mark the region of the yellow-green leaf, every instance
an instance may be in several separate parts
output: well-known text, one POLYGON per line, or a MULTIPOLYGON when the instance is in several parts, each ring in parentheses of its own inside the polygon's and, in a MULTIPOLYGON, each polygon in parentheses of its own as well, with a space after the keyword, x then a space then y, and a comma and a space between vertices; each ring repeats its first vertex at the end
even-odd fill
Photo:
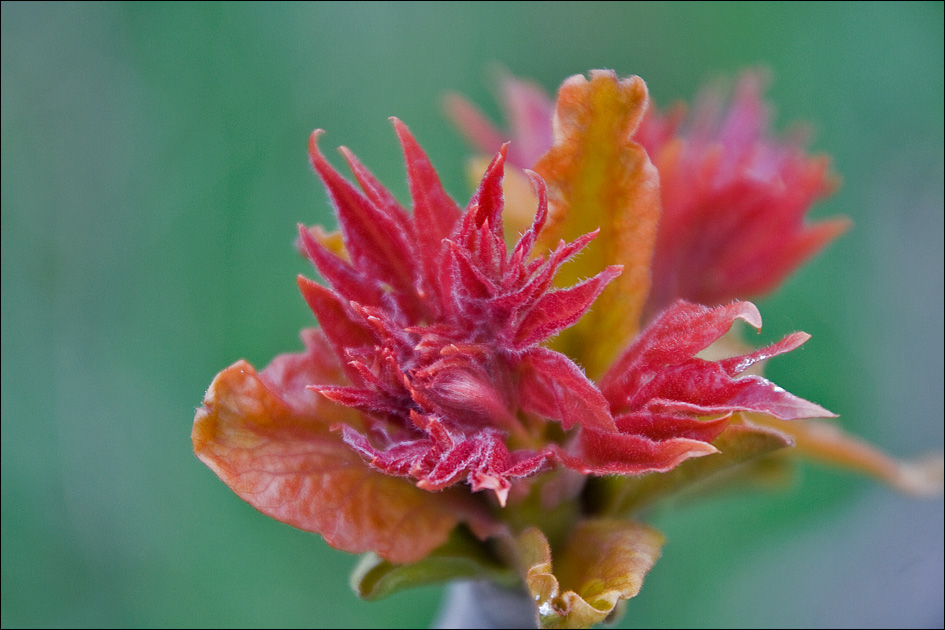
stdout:
POLYGON ((526 585, 536 604, 539 624, 543 628, 588 628, 607 619, 620 601, 634 597, 639 591, 645 576, 660 556, 664 537, 654 529, 629 521, 610 519, 589 519, 580 523, 553 559, 547 540, 540 530, 533 528, 525 531, 517 540, 517 548, 526 585))
POLYGON ((437 548, 426 558, 412 564, 397 564, 384 560, 373 553, 365 554, 351 575, 351 588, 363 599, 372 601, 381 599, 399 591, 414 587, 457 579, 487 579, 507 587, 513 587, 520 583, 517 573, 494 557, 482 541, 478 540, 465 528, 457 528, 446 543, 437 548))

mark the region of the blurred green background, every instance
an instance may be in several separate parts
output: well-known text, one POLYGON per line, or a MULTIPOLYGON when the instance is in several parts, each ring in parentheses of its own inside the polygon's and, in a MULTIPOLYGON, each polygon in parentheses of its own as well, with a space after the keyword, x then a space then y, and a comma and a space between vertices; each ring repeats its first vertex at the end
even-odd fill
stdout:
MULTIPOLYGON (((469 152, 441 114, 441 98, 448 89, 463 92, 498 118, 487 80, 495 62, 552 90, 568 75, 603 66, 645 77, 657 104, 691 98, 705 79, 760 65, 771 68, 778 127, 805 120, 815 128, 815 149, 832 155, 845 184, 814 216, 849 215, 856 227, 772 296, 760 302, 767 341, 799 328, 815 335, 805 348, 768 366, 773 380, 840 413, 844 426, 902 456, 943 449, 943 4, 694 4, 149 4, 2 3, 2 626, 428 626, 442 591, 427 587, 374 604, 358 601, 346 584, 355 557, 329 549, 319 538, 270 520, 243 503, 192 455, 189 435, 193 414, 214 374, 242 356, 262 367, 277 353, 299 348, 297 332, 314 321, 296 290, 295 274, 312 272, 292 247, 297 223, 332 222, 326 197, 306 161, 306 138, 315 126, 327 129, 323 146, 348 145, 403 199, 406 191, 399 149, 387 117, 395 114, 411 126, 457 199, 469 199, 462 167, 469 152)), ((662 509, 653 516, 670 541, 622 624, 629 626, 938 626, 943 624, 943 502, 907 499, 873 482, 805 465, 793 486, 777 494, 745 493, 662 509)))

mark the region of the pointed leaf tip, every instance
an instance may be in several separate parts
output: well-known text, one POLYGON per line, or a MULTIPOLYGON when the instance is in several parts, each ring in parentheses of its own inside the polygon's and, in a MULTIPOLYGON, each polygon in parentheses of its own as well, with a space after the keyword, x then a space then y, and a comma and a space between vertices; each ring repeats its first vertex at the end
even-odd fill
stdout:
MULTIPOLYGON (((744 464, 770 454, 775 451, 793 446, 793 440, 783 432, 749 422, 745 419, 748 414, 735 413, 725 429, 712 443, 715 453, 708 457, 690 458, 663 474, 604 478, 597 480, 595 492, 599 493, 600 512, 616 518, 626 518, 648 507, 657 501, 672 496, 731 471, 744 464)), ((780 425, 791 425, 795 424, 785 422, 780 425)), ((761 417, 767 422, 767 417, 761 417)))
POLYGON ((315 156, 320 156, 320 152, 318 148, 318 139, 326 132, 322 129, 316 129, 309 135, 308 148, 310 159, 315 159, 315 156))
POLYGON ((450 237, 461 215, 460 209, 444 190, 437 174, 428 157, 405 124, 395 117, 390 118, 402 147, 407 169, 408 186, 413 204, 413 223, 416 228, 416 248, 423 277, 419 290, 420 295, 430 295, 434 302, 438 300, 441 307, 445 307, 447 296, 440 294, 440 274, 444 264, 444 247, 443 240, 450 237))
POLYGON ((762 317, 758 308, 751 302, 737 302, 737 307, 733 306, 735 311, 733 316, 743 320, 757 330, 762 329, 762 317))
POLYGON ((504 205, 504 195, 502 184, 508 143, 505 143, 495 155, 484 173, 477 191, 470 202, 471 207, 474 203, 477 207, 475 221, 476 226, 481 227, 488 219, 496 235, 501 235, 502 225, 502 212, 504 205))

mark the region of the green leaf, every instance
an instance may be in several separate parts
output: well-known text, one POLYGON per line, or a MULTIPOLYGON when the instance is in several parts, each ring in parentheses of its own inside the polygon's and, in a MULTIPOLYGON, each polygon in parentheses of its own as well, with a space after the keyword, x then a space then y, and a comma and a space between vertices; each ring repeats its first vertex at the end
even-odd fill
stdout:
POLYGON ((365 554, 352 573, 350 581, 351 587, 361 598, 371 601, 378 600, 405 589, 458 579, 488 579, 501 585, 511 587, 520 583, 518 574, 494 557, 486 545, 477 539, 465 528, 457 528, 446 542, 421 561, 408 564, 393 564, 372 553, 365 554))

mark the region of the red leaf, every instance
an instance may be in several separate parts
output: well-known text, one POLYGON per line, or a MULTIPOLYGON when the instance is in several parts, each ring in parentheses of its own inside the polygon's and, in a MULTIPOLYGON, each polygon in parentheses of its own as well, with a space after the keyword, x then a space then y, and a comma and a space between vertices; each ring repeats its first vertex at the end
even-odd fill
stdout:
POLYGON ((406 232, 401 223, 379 207, 357 190, 328 163, 318 150, 317 141, 322 132, 317 129, 311 136, 309 147, 310 157, 313 166, 322 179, 336 209, 343 231, 346 248, 357 268, 368 275, 390 284, 399 291, 409 295, 415 293, 415 254, 412 247, 411 235, 406 232))
POLYGON ((666 117, 657 114, 646 119, 639 135, 660 173, 663 212, 653 262, 653 288, 646 309, 651 316, 679 298, 712 305, 752 297, 775 289, 790 273, 849 227, 849 221, 843 218, 808 224, 803 217, 814 203, 831 193, 837 184, 825 157, 806 155, 801 137, 776 138, 769 131, 769 107, 762 99, 765 80, 756 72, 743 73, 730 105, 726 105, 720 90, 711 90, 695 104, 688 127, 679 130, 679 111, 666 117))
POLYGON ((516 347, 523 348, 548 338, 579 320, 590 307, 611 280, 621 274, 622 266, 611 266, 589 280, 574 286, 549 293, 541 297, 520 324, 515 337, 516 347))
MULTIPOLYGON (((443 189, 437 174, 424 152, 405 125, 396 118, 391 118, 402 146, 407 168, 408 184, 413 203, 413 220, 416 230, 416 251, 421 263, 425 279, 424 289, 435 291, 440 286, 439 277, 443 255, 443 246, 442 241, 450 236, 460 217, 460 209, 443 189)), ((441 300, 446 296, 438 295, 441 300)))
POLYGON ((363 274, 329 250, 313 236, 310 230, 299 224, 300 242, 304 251, 319 272, 329 284, 337 290, 345 299, 359 302, 363 304, 374 305, 380 303, 383 293, 377 281, 363 274))
POLYGON ((348 148, 343 146, 338 148, 347 161, 361 188, 375 206, 382 210, 390 217, 397 222, 406 233, 412 234, 413 227, 410 216, 394 197, 358 159, 348 148))
POLYGON ((755 362, 792 350, 809 338, 805 333, 796 333, 777 343, 748 355, 713 362, 694 357, 724 334, 736 319, 742 319, 758 328, 761 324, 760 315, 754 305, 745 302, 710 308, 679 301, 652 322, 603 378, 601 388, 616 414, 626 411, 673 412, 696 415, 726 414, 735 411, 760 411, 784 419, 833 416, 830 412, 820 406, 797 397, 759 376, 734 377, 755 362))
POLYGON ((622 393, 639 386, 641 381, 650 378, 650 374, 665 366, 679 363, 692 357, 709 346, 728 330, 735 319, 742 319, 756 328, 761 327, 761 315, 752 303, 740 302, 715 308, 679 301, 663 313, 641 333, 633 343, 617 360, 601 380, 601 389, 611 402, 622 400, 622 393))
POLYGON ((677 415, 646 412, 634 412, 614 418, 618 429, 622 433, 639 435, 654 440, 659 440, 677 438, 687 438, 707 442, 713 441, 727 427, 731 414, 712 420, 704 420, 696 418, 677 415))
POLYGON ((504 204, 504 200, 502 184, 507 145, 503 145, 493 158, 481 180, 476 192, 468 205, 465 216, 474 221, 475 227, 480 228, 488 221, 493 234, 501 239, 503 235, 502 228, 502 212, 504 204))
POLYGON ((331 343, 339 357, 345 357, 345 349, 373 346, 376 342, 373 332, 361 322, 355 319, 355 315, 338 297, 334 292, 300 275, 297 279, 302 295, 318 320, 328 339, 331 343))
POLYGON ((615 430, 614 421, 609 412, 607 402, 597 388, 572 361, 563 355, 542 347, 533 347, 523 354, 519 362, 521 404, 526 410, 561 422, 565 431, 576 424, 606 430, 615 430))
POLYGON ((639 435, 610 432, 584 428, 581 433, 578 447, 574 455, 559 448, 558 456, 566 466, 584 474, 639 474, 647 472, 664 472, 670 470, 686 459, 708 455, 718 451, 715 447, 704 441, 682 437, 669 439, 655 440, 639 435))

